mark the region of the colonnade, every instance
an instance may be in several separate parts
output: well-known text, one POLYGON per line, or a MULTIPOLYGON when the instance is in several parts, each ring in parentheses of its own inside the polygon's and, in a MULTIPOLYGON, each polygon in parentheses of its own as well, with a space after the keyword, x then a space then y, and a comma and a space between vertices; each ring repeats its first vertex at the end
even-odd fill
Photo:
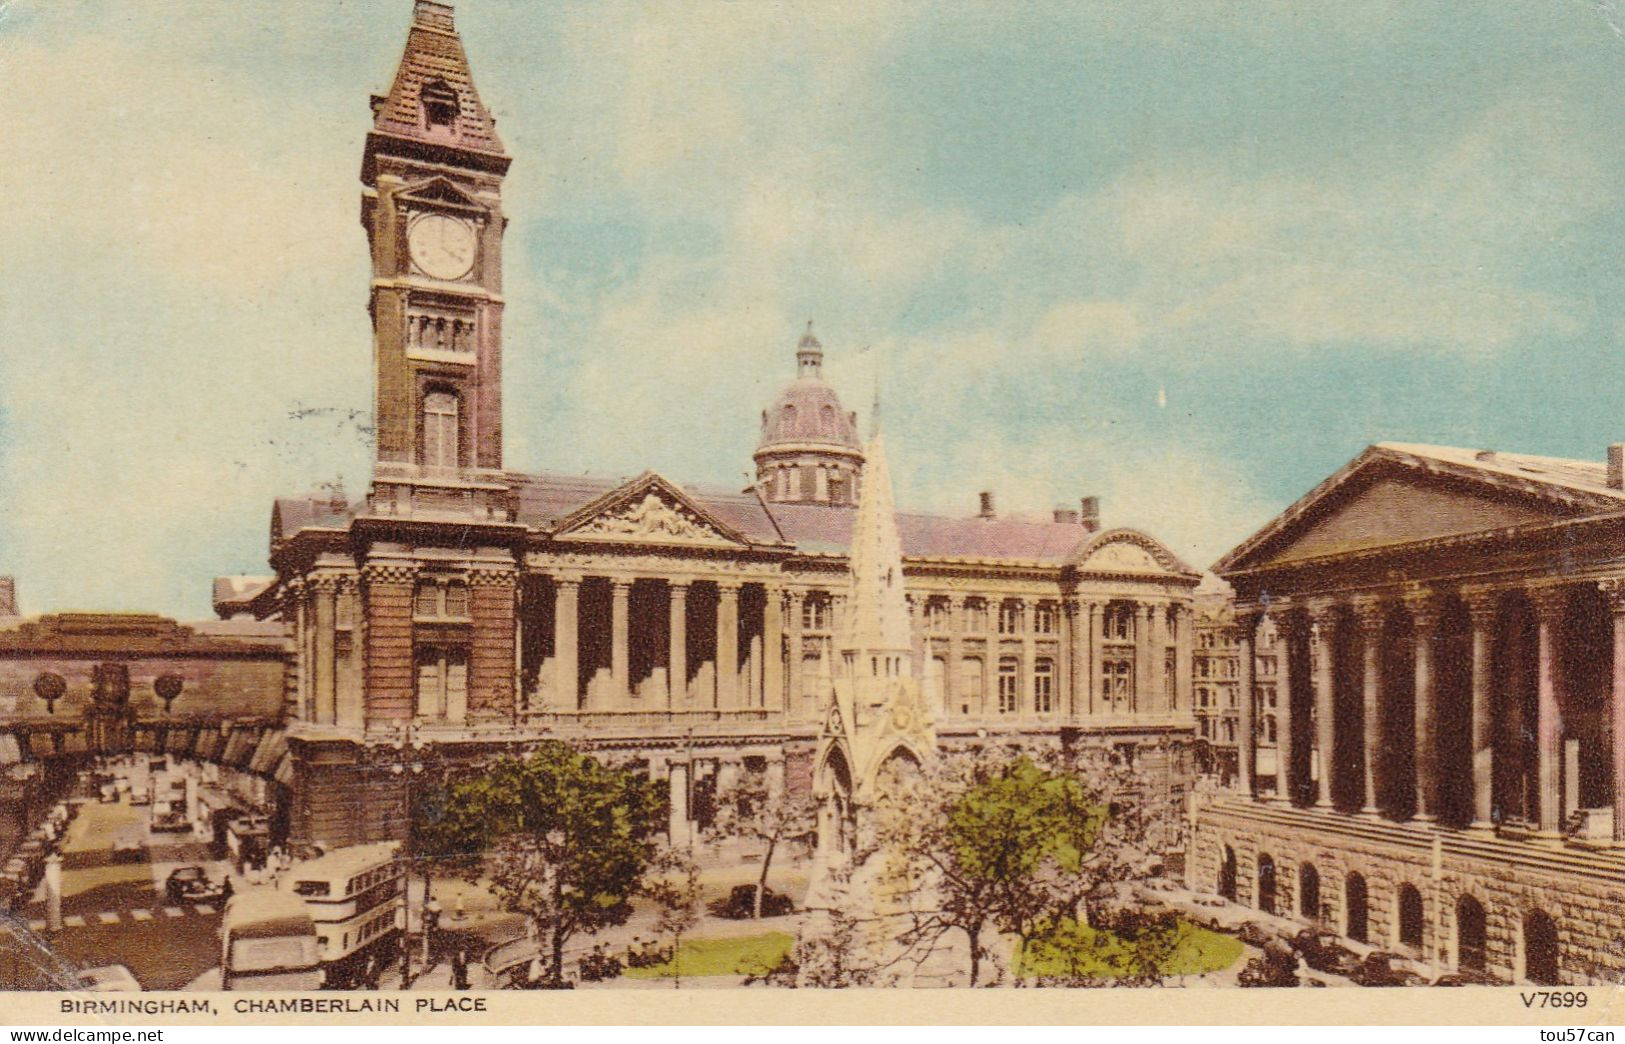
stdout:
MULTIPOLYGON (((1625 577, 1575 583, 1423 585, 1345 595, 1322 595, 1237 607, 1243 693, 1257 693, 1255 631, 1267 614, 1282 638, 1277 682, 1278 766, 1273 800, 1425 822, 1443 819, 1455 825, 1521 824, 1549 836, 1587 827, 1570 816, 1612 805, 1612 837, 1625 841, 1625 577)), ((1243 793, 1257 797, 1257 696, 1240 704, 1240 783, 1243 793)))

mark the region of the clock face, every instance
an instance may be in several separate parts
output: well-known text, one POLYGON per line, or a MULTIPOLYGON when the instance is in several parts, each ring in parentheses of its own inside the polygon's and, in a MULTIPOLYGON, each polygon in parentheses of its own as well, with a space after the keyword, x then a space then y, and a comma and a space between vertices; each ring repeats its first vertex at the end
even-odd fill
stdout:
POLYGON ((476 250, 476 237, 473 229, 467 222, 441 214, 427 214, 413 222, 407 234, 412 260, 426 274, 437 279, 454 280, 464 278, 472 268, 476 250))

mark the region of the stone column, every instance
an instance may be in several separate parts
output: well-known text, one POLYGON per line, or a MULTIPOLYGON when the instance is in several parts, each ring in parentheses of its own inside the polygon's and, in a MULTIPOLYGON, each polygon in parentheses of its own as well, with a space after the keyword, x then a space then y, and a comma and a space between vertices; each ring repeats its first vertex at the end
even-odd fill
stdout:
POLYGON ((785 651, 783 609, 783 588, 773 583, 767 586, 762 639, 762 706, 770 711, 787 711, 787 693, 785 685, 785 651))
POLYGON ((558 710, 572 712, 579 709, 580 703, 578 667, 579 645, 579 598, 580 576, 560 576, 553 579, 556 595, 554 619, 554 661, 555 679, 553 700, 558 710))
POLYGON ((63 927, 62 903, 63 897, 63 861, 60 854, 52 853, 45 858, 44 875, 45 906, 47 929, 53 933, 60 932, 63 927))
POLYGON ((801 718, 804 709, 802 658, 804 654, 802 638, 802 617, 805 592, 793 588, 788 591, 787 626, 788 654, 787 672, 788 705, 792 717, 801 718))
POLYGON ((1562 826, 1562 726, 1559 701, 1559 661, 1563 614, 1567 605, 1566 591, 1560 587, 1532 588, 1527 592, 1535 610, 1537 625, 1538 712, 1537 729, 1538 831, 1554 835, 1560 833, 1562 826))
POLYGON ((622 578, 611 578, 612 604, 611 673, 614 704, 623 707, 628 703, 631 692, 629 673, 629 598, 632 581, 622 578))
POLYGON ((1083 673, 1083 684, 1081 689, 1082 711, 1092 715, 1101 711, 1100 684, 1101 667, 1100 652, 1103 640, 1104 610, 1102 603, 1090 600, 1083 600, 1079 607, 1083 646, 1079 656, 1080 669, 1083 673))
POLYGON ((1271 614, 1278 640, 1276 669, 1277 723, 1277 762, 1274 801, 1291 804, 1296 796, 1293 787, 1297 750, 1291 669, 1292 655, 1297 623, 1289 607, 1283 605, 1271 614))
POLYGON ((964 597, 959 595, 951 595, 947 601, 948 622, 948 649, 942 682, 942 714, 956 713, 958 704, 958 689, 960 682, 960 664, 962 653, 961 635, 964 619, 964 597))
POLYGON ((717 610, 716 643, 717 706, 721 709, 732 710, 738 707, 738 644, 740 582, 733 580, 718 581, 719 602, 717 610))
POLYGON ((685 762, 673 762, 669 768, 669 819, 668 834, 670 842, 675 846, 691 844, 691 834, 688 805, 689 789, 689 765, 685 762))
POLYGON ((1377 816, 1379 798, 1378 773, 1382 750, 1383 693, 1382 674, 1382 640, 1386 610, 1382 600, 1374 596, 1361 596, 1355 603, 1356 620, 1362 636, 1363 766, 1364 798, 1361 813, 1370 816, 1377 816))
POLYGON ((324 575, 313 577, 309 584, 315 595, 313 619, 315 658, 313 677, 314 687, 313 699, 314 721, 323 724, 334 724, 336 720, 336 681, 335 654, 337 577, 324 575))
POLYGON ((1625 578, 1611 578, 1600 581, 1598 585, 1608 602, 1612 623, 1612 663, 1609 717, 1612 750, 1612 778, 1613 836, 1616 841, 1625 841, 1625 578))
POLYGON ((1155 692, 1155 675, 1152 669, 1153 629, 1156 606, 1138 602, 1135 607, 1135 673, 1134 714, 1139 715, 1156 712, 1158 702, 1155 692))
POLYGON ((1236 616, 1236 638, 1239 648, 1238 708, 1239 712, 1238 733, 1238 778, 1242 794, 1250 799, 1256 798, 1256 761, 1255 666, 1256 662, 1255 637, 1257 618, 1255 614, 1238 612, 1236 616))
POLYGON ((1414 740, 1413 763, 1415 767, 1416 802, 1416 819, 1424 821, 1436 820, 1438 809, 1437 770, 1438 766, 1436 677, 1434 667, 1435 647, 1440 609, 1438 601, 1429 591, 1409 591, 1404 597, 1404 603, 1411 617, 1414 642, 1414 740))
POLYGON ((1492 808, 1494 781, 1494 724, 1492 708, 1493 688, 1493 639, 1499 601, 1498 594, 1491 589, 1472 589, 1461 592, 1470 617, 1472 658, 1471 675, 1471 735, 1473 802, 1473 827, 1482 830, 1492 829, 1492 808))
POLYGON ((1311 608, 1311 628, 1316 724, 1316 741, 1319 775, 1316 791, 1316 807, 1331 808, 1333 804, 1332 784, 1335 761, 1336 710, 1335 703, 1336 636, 1340 613, 1332 603, 1319 603, 1311 608))
POLYGON ((1036 601, 1022 600, 1020 604, 1021 669, 1017 706, 1017 717, 1030 717, 1036 714, 1035 686, 1036 670, 1036 643, 1034 635, 1034 627, 1036 612, 1036 601))
POLYGON ((688 583, 685 579, 668 581, 669 607, 668 655, 668 707, 679 708, 688 703, 687 680, 688 662, 686 630, 688 583))

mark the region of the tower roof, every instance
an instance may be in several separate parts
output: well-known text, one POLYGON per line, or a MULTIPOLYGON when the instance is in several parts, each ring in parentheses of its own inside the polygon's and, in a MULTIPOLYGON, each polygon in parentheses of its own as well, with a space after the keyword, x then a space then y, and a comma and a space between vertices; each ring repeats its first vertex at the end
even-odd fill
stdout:
POLYGON ((771 407, 764 414, 757 454, 779 448, 802 447, 812 444, 836 447, 848 451, 861 450, 855 415, 845 409, 833 387, 824 380, 821 373, 823 350, 810 321, 797 346, 797 378, 784 387, 771 407))
POLYGON ((892 487, 884 451, 883 433, 878 431, 866 447, 866 471, 853 531, 849 562, 851 587, 841 645, 843 650, 908 652, 911 647, 911 627, 905 596, 900 539, 898 533, 892 487))
POLYGON ((464 49, 454 23, 452 6, 427 0, 416 0, 405 50, 388 94, 373 97, 374 126, 367 143, 368 162, 376 150, 405 149, 412 152, 451 150, 490 157, 494 167, 504 171, 509 161, 495 128, 495 121, 478 96, 464 49))

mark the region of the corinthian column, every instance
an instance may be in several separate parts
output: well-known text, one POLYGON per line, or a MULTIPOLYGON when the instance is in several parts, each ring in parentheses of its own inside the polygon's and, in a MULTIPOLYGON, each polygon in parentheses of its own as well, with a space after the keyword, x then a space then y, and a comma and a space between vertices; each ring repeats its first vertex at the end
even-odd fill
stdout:
POLYGON ((1411 618, 1414 642, 1414 756, 1416 795, 1416 819, 1424 821, 1436 820, 1438 807, 1437 770, 1437 697, 1435 689, 1434 654, 1440 610, 1439 602, 1430 592, 1418 590, 1406 593, 1403 600, 1411 618))
POLYGON ((738 708, 738 642, 740 581, 718 581, 719 596, 716 631, 717 707, 730 710, 738 708))
POLYGON ((629 600, 631 580, 616 578, 611 580, 612 596, 612 635, 611 668, 613 699, 618 708, 626 706, 630 696, 629 659, 629 600))
POLYGON ((1567 605, 1567 591, 1559 586, 1529 589, 1528 594, 1535 610, 1537 625, 1537 667, 1538 671, 1537 744, 1539 801, 1538 828, 1542 833, 1558 834, 1562 825, 1562 728, 1559 699, 1559 662, 1563 613, 1567 605))
POLYGON ((578 634, 580 578, 575 576, 554 578, 556 595, 554 619, 554 659, 555 681, 552 699, 558 710, 573 712, 579 708, 578 634))
POLYGON ((1278 641, 1276 680, 1277 706, 1277 756, 1275 801, 1291 804, 1294 800, 1293 778, 1297 761, 1297 745, 1291 665, 1297 625, 1289 607, 1283 606, 1271 613, 1278 641))
POLYGON ((1383 714, 1382 643, 1386 609, 1382 600, 1374 596, 1361 596, 1354 604, 1356 620, 1362 636, 1363 762, 1364 798, 1361 813, 1370 816, 1377 816, 1379 801, 1378 772, 1382 754, 1382 728, 1383 714))
POLYGON ((1612 659, 1611 690, 1609 710, 1612 745, 1612 780, 1613 834, 1615 841, 1625 841, 1625 578, 1611 578, 1598 583, 1610 606, 1612 625, 1612 659))
POLYGON ((673 580, 668 583, 669 600, 668 705, 672 707, 680 707, 687 703, 687 638, 686 631, 688 582, 684 580, 673 580))
POLYGON ((1238 685, 1239 723, 1238 734, 1238 780, 1242 794, 1250 799, 1256 798, 1256 774, 1255 655, 1255 636, 1257 617, 1255 613, 1238 610, 1236 614, 1235 634, 1239 647, 1239 676, 1238 685))
POLYGON ((1311 610, 1311 629, 1316 723, 1316 739, 1319 773, 1316 792, 1316 806, 1329 809, 1333 804, 1332 780, 1335 769, 1336 723, 1335 690, 1335 673, 1336 637, 1341 615, 1334 603, 1319 603, 1311 610))
POLYGON ((784 712, 787 708, 787 695, 785 683, 786 666, 783 612, 784 590, 777 584, 766 585, 762 646, 763 650, 763 685, 762 706, 770 711, 784 712))
POLYGON ((1468 609, 1471 628, 1472 657, 1471 678, 1471 728, 1473 803, 1473 828, 1481 830, 1492 829, 1494 776, 1493 663, 1493 638, 1499 603, 1499 594, 1488 588, 1462 590, 1462 598, 1468 609))

